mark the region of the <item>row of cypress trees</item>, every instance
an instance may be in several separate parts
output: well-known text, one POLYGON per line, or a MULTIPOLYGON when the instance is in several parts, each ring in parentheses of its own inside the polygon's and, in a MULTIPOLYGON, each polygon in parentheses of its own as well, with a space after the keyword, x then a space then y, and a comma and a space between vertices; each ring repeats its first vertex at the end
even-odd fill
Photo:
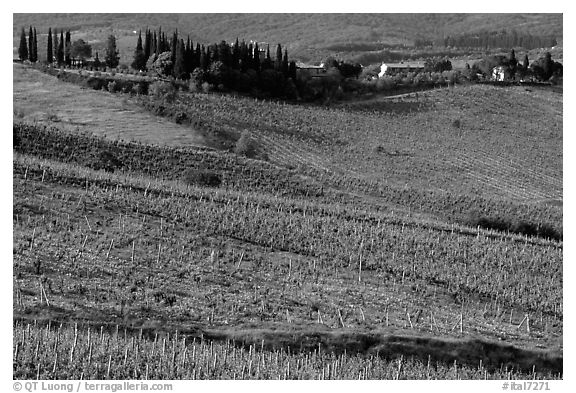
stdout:
POLYGON ((28 36, 28 40, 24 27, 21 31, 20 43, 18 52, 20 61, 28 60, 32 62, 38 61, 37 40, 37 36, 36 29, 30 26, 28 36))
MULTIPOLYGON (((55 62, 59 65, 65 64, 70 66, 72 62, 71 55, 71 36, 70 31, 61 31, 59 39, 56 30, 52 35, 52 29, 49 28, 47 40, 47 55, 46 59, 49 64, 55 62)), ((19 49, 19 59, 23 61, 28 60, 32 62, 36 62, 39 60, 38 55, 37 33, 35 27, 30 26, 28 37, 26 36, 25 29, 22 27, 19 49)))
POLYGON ((169 70, 171 76, 181 79, 187 79, 192 71, 198 68, 208 71, 213 63, 220 62, 229 69, 245 72, 250 69, 260 72, 267 69, 273 69, 282 73, 287 77, 295 76, 296 62, 289 62, 287 50, 283 51, 281 45, 277 44, 275 58, 271 57, 269 44, 265 51, 256 43, 236 40, 234 44, 230 46, 226 41, 206 46, 199 43, 194 44, 188 35, 186 40, 179 37, 178 32, 174 31, 170 41, 160 27, 158 32, 146 29, 143 40, 141 31, 139 34, 132 64, 133 68, 139 70, 147 70, 163 53, 170 52, 169 58, 171 66, 169 70))

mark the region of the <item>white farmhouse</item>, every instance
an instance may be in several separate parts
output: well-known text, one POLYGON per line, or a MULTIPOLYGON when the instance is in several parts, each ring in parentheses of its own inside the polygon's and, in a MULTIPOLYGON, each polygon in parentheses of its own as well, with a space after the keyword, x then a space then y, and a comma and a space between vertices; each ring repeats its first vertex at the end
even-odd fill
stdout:
POLYGON ((400 72, 409 72, 424 71, 424 62, 401 62, 399 63, 382 63, 379 75, 377 76, 382 77, 385 75, 391 75, 400 72))

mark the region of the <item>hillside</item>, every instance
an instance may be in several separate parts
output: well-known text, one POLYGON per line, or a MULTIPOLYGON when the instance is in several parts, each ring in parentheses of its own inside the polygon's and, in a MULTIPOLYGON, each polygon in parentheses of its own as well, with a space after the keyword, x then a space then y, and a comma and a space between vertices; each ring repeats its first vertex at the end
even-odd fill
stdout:
POLYGON ((504 29, 535 34, 555 35, 561 40, 563 26, 561 14, 88 14, 14 14, 13 23, 14 38, 22 27, 33 25, 41 32, 47 32, 49 27, 84 32, 94 40, 104 41, 106 35, 112 32, 120 37, 132 38, 129 53, 132 54, 135 40, 133 32, 141 29, 161 27, 169 32, 176 28, 181 34, 190 35, 194 42, 212 43, 224 40, 232 41, 237 38, 275 44, 280 43, 287 47, 293 56, 315 59, 330 52, 328 48, 335 44, 358 43, 412 44, 417 37, 433 38, 484 30, 496 31, 504 29))
MULTIPOLYGON (((459 84, 390 96, 369 93, 323 104, 279 101, 229 93, 197 91, 183 84, 158 82, 143 89, 113 87, 134 77, 119 72, 95 91, 96 74, 14 62, 13 71, 13 376, 17 379, 510 379, 563 379, 563 87, 542 84, 522 85, 459 84), (257 154, 237 148, 242 134, 257 154)), ((403 15, 395 22, 355 15, 282 15, 224 15, 135 15, 15 16, 15 24, 67 24, 74 36, 97 43, 111 31, 118 35, 125 60, 133 52, 134 30, 158 23, 171 28, 197 23, 199 36, 210 41, 238 33, 269 33, 284 41, 293 36, 294 49, 322 51, 329 45, 347 39, 381 40, 380 30, 397 42, 435 30, 434 25, 450 25, 453 31, 464 31, 467 23, 492 28, 508 22, 529 29, 553 29, 554 16, 403 15), (346 22, 350 28, 343 34, 336 25, 346 22)))

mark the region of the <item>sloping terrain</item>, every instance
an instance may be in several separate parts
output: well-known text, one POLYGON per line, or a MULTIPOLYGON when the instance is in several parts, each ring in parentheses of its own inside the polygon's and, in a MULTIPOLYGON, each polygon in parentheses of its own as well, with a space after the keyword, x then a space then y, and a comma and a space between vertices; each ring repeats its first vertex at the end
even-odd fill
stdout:
POLYGON ((418 37, 433 38, 484 30, 495 31, 514 29, 532 34, 555 35, 562 38, 562 14, 408 14, 388 14, 374 13, 352 14, 225 14, 136 14, 14 14, 13 21, 14 37, 19 37, 20 28, 34 25, 45 35, 49 27, 60 29, 70 29, 74 31, 82 30, 82 38, 89 41, 104 43, 107 35, 113 32, 120 40, 121 56, 132 57, 136 41, 135 31, 148 28, 161 28, 170 34, 175 28, 183 35, 190 35, 194 42, 213 43, 223 40, 232 41, 237 38, 269 43, 273 49, 278 42, 287 47, 292 55, 302 54, 315 59, 314 52, 327 54, 324 49, 334 44, 351 43, 363 43, 412 44, 418 37))
POLYGON ((59 128, 98 135, 104 135, 114 139, 132 140, 170 146, 206 146, 208 143, 202 134, 189 127, 185 127, 152 115, 144 111, 127 97, 122 98, 108 93, 87 89, 71 84, 61 82, 57 78, 18 64, 13 64, 13 97, 14 117, 24 121, 45 124, 58 124, 59 128))

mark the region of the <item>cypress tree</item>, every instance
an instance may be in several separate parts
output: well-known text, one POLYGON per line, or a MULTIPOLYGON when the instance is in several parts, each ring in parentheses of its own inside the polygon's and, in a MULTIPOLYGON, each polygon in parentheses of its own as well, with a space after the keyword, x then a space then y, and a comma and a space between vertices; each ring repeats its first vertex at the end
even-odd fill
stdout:
POLYGON ((254 49, 253 60, 253 67, 257 72, 260 71, 260 67, 259 50, 258 43, 255 43, 254 49))
POLYGON ((171 49, 170 47, 171 53, 171 60, 173 65, 175 64, 176 58, 176 54, 178 42, 178 36, 177 29, 173 34, 172 40, 171 43, 171 49))
POLYGON ((60 33, 60 38, 57 53, 57 62, 60 67, 64 62, 64 35, 62 30, 60 33))
POLYGON ((200 67, 201 49, 201 47, 199 43, 197 43, 195 53, 194 51, 193 69, 200 67))
POLYGON ((289 66, 287 50, 285 48, 284 53, 284 57, 283 55, 281 70, 284 76, 288 77, 289 70, 289 66))
POLYGON ((277 47, 276 51, 275 68, 277 71, 281 71, 282 65, 282 49, 280 44, 278 44, 277 47))
POLYGON ((293 79, 296 80, 297 71, 296 63, 295 61, 291 61, 289 64, 288 75, 288 77, 293 79))
POLYGON ((515 52, 514 49, 512 49, 510 55, 509 61, 510 69, 513 75, 515 74, 518 62, 515 56, 515 52))
POLYGON ((184 58, 184 54, 185 52, 184 47, 184 42, 182 39, 177 42, 175 60, 173 67, 173 76, 178 79, 186 79, 186 74, 184 58))
POLYGON ((71 66, 72 61, 71 60, 71 38, 70 31, 66 31, 64 51, 65 57, 65 63, 69 66, 71 66))
POLYGON ((52 36, 52 32, 50 27, 49 30, 47 40, 47 63, 50 64, 52 63, 53 59, 53 55, 52 36))
POLYGON ((34 60, 32 61, 37 62, 38 60, 38 51, 37 38, 37 34, 35 26, 33 29, 33 56, 34 60))
POLYGON ((184 64, 185 72, 190 74, 193 70, 193 63, 194 55, 193 42, 191 41, 189 36, 188 35, 184 53, 184 64))
POLYGON ((206 48, 202 44, 200 59, 200 66, 205 72, 208 68, 209 64, 209 54, 206 50, 206 48))
POLYGON ((29 27, 28 42, 28 57, 29 61, 34 62, 34 58, 33 43, 34 39, 33 37, 33 33, 32 26, 29 27))
POLYGON ((134 59, 131 65, 133 69, 140 70, 144 70, 146 66, 146 63, 147 59, 145 58, 145 54, 142 43, 141 30, 138 37, 137 44, 134 55, 134 59))
POLYGON ((119 55, 116 46, 116 39, 114 35, 109 35, 107 42, 105 60, 106 66, 113 68, 117 67, 119 63, 119 55))
POLYGON ((237 37, 234 45, 232 49, 232 67, 236 69, 238 69, 239 65, 240 55, 240 50, 239 41, 237 37))
POLYGON ((144 48, 144 56, 146 60, 147 61, 150 56, 151 50, 151 37, 149 29, 146 29, 145 35, 144 48))
POLYGON ((20 40, 19 51, 18 50, 20 60, 23 61, 28 59, 28 49, 25 31, 24 28, 22 28, 20 40))
POLYGON ((527 70, 529 66, 529 60, 527 55, 526 53, 523 61, 523 66, 524 70, 527 70))
POLYGON ((157 42, 156 31, 154 31, 151 39, 150 54, 150 56, 156 56, 157 50, 157 42))
POLYGON ((59 47, 58 41, 58 37, 56 29, 55 29, 53 33, 53 62, 57 59, 58 45, 59 47))
POLYGON ((156 58, 162 51, 162 34, 161 27, 159 27, 158 33, 156 41, 156 58))

